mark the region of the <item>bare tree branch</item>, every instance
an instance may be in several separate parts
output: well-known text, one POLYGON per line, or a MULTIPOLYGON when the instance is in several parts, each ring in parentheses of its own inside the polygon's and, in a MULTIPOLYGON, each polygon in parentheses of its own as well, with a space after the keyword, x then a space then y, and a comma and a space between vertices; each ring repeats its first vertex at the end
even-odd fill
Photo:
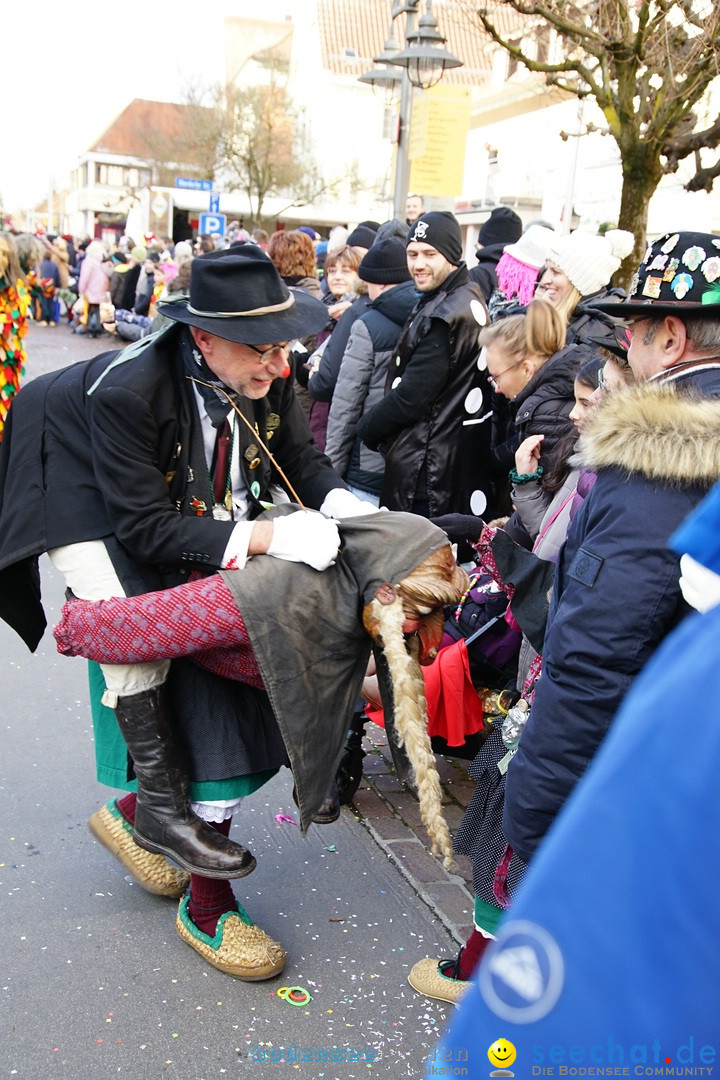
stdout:
POLYGON ((702 166, 699 150, 720 146, 720 116, 697 132, 696 110, 705 99, 711 81, 720 74, 720 3, 710 0, 523 0, 499 0, 476 7, 473 0, 455 0, 464 6, 469 20, 474 22, 501 48, 530 71, 543 73, 547 83, 573 96, 595 100, 618 147, 623 178, 618 225, 635 232, 634 261, 643 251, 649 201, 665 171, 676 171, 679 162, 696 153, 695 175, 686 186, 690 190, 709 190, 720 171, 720 163, 702 166), (560 54, 540 61, 532 41, 536 29, 546 24, 556 33, 560 54))

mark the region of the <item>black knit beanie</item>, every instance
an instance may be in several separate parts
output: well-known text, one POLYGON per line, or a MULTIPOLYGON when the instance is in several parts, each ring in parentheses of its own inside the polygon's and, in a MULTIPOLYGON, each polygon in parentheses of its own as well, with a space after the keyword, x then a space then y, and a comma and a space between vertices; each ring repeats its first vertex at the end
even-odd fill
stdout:
POLYGON ((413 242, 421 242, 436 249, 454 266, 458 266, 462 258, 462 236, 459 223, 452 213, 445 211, 429 211, 420 216, 410 227, 407 237, 406 244, 413 242))
POLYGON ((365 281, 378 284, 397 284, 411 279, 407 264, 406 249, 401 240, 395 237, 391 237, 376 242, 368 251, 363 258, 358 269, 358 276, 365 281))
POLYGON ((481 226, 478 236, 478 243, 484 246, 515 243, 519 239, 523 231, 522 219, 509 207, 496 207, 491 213, 487 221, 481 226))
POLYGON ((347 236, 346 243, 349 246, 357 246, 369 249, 375 240, 375 233, 376 231, 365 225, 360 224, 347 236))

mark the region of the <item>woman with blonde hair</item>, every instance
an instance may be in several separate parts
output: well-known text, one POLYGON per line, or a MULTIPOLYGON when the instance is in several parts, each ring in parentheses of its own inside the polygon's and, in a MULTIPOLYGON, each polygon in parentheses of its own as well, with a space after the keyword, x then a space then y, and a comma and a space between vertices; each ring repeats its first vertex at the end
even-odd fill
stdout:
POLYGON ((495 471, 504 478, 513 467, 515 451, 521 442, 530 435, 544 434, 543 455, 547 455, 557 443, 573 427, 569 415, 574 405, 574 376, 579 364, 590 355, 591 348, 566 344, 566 326, 558 310, 544 300, 533 300, 525 313, 504 318, 482 329, 478 343, 483 347, 489 380, 496 394, 511 401, 509 421, 503 431, 499 420, 502 415, 502 405, 498 403, 494 434, 493 463, 495 471))
POLYGON ((614 344, 613 320, 596 306, 610 296, 625 297, 624 290, 610 287, 611 278, 618 270, 623 259, 631 254, 634 244, 633 233, 617 229, 608 231, 602 236, 577 231, 565 236, 557 236, 551 246, 543 275, 543 298, 555 306, 568 324, 567 342, 587 343, 604 337, 610 346, 614 344))

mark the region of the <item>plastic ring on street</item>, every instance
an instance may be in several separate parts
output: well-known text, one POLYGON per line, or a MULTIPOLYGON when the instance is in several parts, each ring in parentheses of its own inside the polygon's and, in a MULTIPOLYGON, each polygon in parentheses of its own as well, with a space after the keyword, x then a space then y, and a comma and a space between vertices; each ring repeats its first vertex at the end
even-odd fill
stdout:
POLYGON ((311 996, 305 988, 298 986, 292 987, 282 987, 277 991, 277 995, 281 997, 290 1004, 297 1007, 302 1007, 308 1004, 311 1000, 311 996))

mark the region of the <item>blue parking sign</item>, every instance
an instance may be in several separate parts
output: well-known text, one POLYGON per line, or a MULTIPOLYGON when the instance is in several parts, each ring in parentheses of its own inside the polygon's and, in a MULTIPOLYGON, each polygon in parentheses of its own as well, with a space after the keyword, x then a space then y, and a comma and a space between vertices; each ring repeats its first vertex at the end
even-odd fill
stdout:
POLYGON ((222 214, 214 214, 206 213, 199 216, 199 232, 202 234, 217 235, 224 236, 226 229, 226 215, 222 214))

